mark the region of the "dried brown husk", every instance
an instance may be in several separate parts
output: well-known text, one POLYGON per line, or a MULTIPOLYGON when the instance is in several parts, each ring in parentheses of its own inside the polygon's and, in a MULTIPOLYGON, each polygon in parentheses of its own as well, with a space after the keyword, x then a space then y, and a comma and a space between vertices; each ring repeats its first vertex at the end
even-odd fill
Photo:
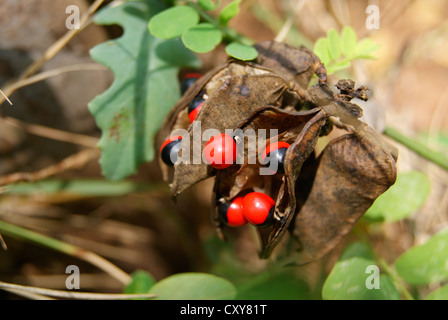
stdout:
MULTIPOLYGON (((174 175, 171 185, 171 193, 174 197, 187 188, 204 179, 215 176, 213 218, 219 234, 224 238, 224 225, 219 219, 216 208, 220 203, 251 191, 262 191, 275 199, 275 222, 272 226, 256 228, 260 239, 260 258, 268 258, 288 230, 299 245, 299 251, 294 257, 294 263, 307 263, 321 257, 331 250, 353 227, 356 222, 379 195, 386 191, 396 180, 396 152, 385 143, 379 134, 360 120, 362 109, 350 101, 354 98, 367 100, 367 87, 356 88, 352 80, 342 80, 337 83, 338 94, 326 84, 326 72, 318 57, 305 48, 296 48, 283 44, 269 41, 254 45, 259 52, 258 64, 232 60, 210 72, 189 89, 170 114, 159 136, 159 146, 175 128, 187 128, 189 139, 182 140, 182 148, 188 147, 195 152, 202 152, 206 141, 195 147, 192 137, 195 129, 201 137, 204 131, 212 128, 224 133, 226 129, 254 130, 265 129, 268 134, 270 129, 278 129, 278 136, 266 136, 266 140, 257 139, 261 150, 263 146, 276 141, 285 141, 291 144, 285 156, 285 173, 281 175, 260 175, 260 161, 250 162, 247 145, 244 149, 244 164, 235 164, 224 170, 216 170, 204 163, 196 164, 177 163, 174 167, 174 175), (315 148, 320 135, 329 133, 328 126, 334 119, 340 128, 347 129, 347 134, 330 142, 319 156, 315 157, 315 148), (186 108, 191 100, 204 89, 208 97, 193 124, 189 124, 186 108), (314 73, 318 76, 318 84, 307 88, 314 73)), ((166 176, 167 168, 162 164, 166 176)))

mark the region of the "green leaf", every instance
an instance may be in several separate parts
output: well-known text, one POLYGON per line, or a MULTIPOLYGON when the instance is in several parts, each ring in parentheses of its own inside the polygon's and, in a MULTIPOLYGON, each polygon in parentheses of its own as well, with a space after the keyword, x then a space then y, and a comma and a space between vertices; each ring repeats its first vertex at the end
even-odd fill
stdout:
POLYGON ((448 285, 445 285, 429 293, 425 298, 425 300, 448 300, 448 285))
POLYGON ((198 0, 198 2, 199 6, 205 10, 214 10, 219 6, 220 2, 219 0, 214 3, 210 0, 198 0))
POLYGON ((367 267, 373 266, 376 267, 375 261, 369 257, 368 248, 361 244, 353 244, 348 247, 334 266, 331 272, 325 282, 322 291, 322 298, 326 300, 396 300, 400 299, 400 295, 389 276, 380 274, 378 279, 379 289, 373 288, 369 289, 366 283, 371 283, 372 274, 367 267))
POLYGON ((340 37, 340 46, 342 54, 347 58, 349 58, 355 55, 357 42, 357 37, 356 33, 353 28, 349 27, 350 26, 346 26, 342 29, 340 37))
POLYGON ((158 296, 154 299, 163 300, 221 300, 234 299, 236 295, 236 290, 233 284, 222 278, 210 274, 202 273, 180 273, 168 277, 158 282, 150 289, 148 293, 152 293, 158 296))
POLYGON ((240 60, 247 61, 255 59, 258 55, 258 53, 256 49, 251 46, 249 46, 239 43, 235 42, 231 42, 233 43, 228 44, 225 49, 227 54, 235 58, 240 60))
POLYGON ((365 217, 375 221, 381 221, 392 222, 401 220, 409 216, 421 207, 426 200, 430 192, 431 186, 429 178, 421 172, 417 171, 411 171, 403 173, 399 173, 396 182, 386 192, 376 199, 373 204, 364 215, 365 217))
POLYGON ((340 256, 338 260, 340 261, 345 260, 356 257, 361 258, 363 258, 367 260, 373 260, 373 256, 372 253, 371 248, 364 244, 360 242, 354 242, 345 248, 345 249, 340 256))
POLYGON ((431 237, 426 243, 413 247, 402 254, 397 260, 395 264, 396 271, 404 280, 410 284, 419 285, 428 284, 446 280, 448 279, 448 228, 446 228, 431 237))
POLYGON ((198 12, 192 8, 188 6, 176 6, 163 11, 153 16, 149 22, 149 29, 152 34, 157 37, 164 39, 170 39, 175 38, 181 36, 184 32, 198 24, 200 18, 198 12))
POLYGON ((343 70, 349 68, 351 64, 351 62, 349 62, 345 61, 347 62, 330 63, 327 68, 326 66, 327 74, 329 75, 334 73, 337 71, 343 70))
POLYGON ((305 281, 301 279, 291 270, 285 270, 280 273, 264 272, 260 274, 247 277, 244 280, 240 285, 237 285, 237 300, 307 300, 315 298, 305 281))
POLYGON ((220 31, 210 23, 201 23, 196 26, 186 31, 182 36, 182 41, 187 48, 195 52, 200 53, 205 53, 211 51, 220 43, 222 39, 222 35, 220 31))
POLYGON ((323 64, 326 65, 330 62, 330 58, 328 46, 328 40, 325 38, 320 38, 315 42, 314 46, 313 51, 320 59, 323 64))
POLYGON ((327 34, 328 44, 328 48, 330 56, 332 60, 337 60, 341 57, 341 52, 339 36, 338 32, 334 29, 330 29, 327 34))
POLYGON ((239 13, 239 3, 240 5, 241 0, 235 0, 229 4, 225 7, 224 7, 219 16, 219 23, 224 26, 227 26, 229 20, 235 16, 239 13))
POLYGON ((368 38, 364 38, 356 45, 355 54, 356 57, 359 58, 371 59, 376 58, 371 55, 371 53, 377 50, 380 46, 376 44, 375 43, 372 39, 368 38))
POLYGON ((154 157, 154 137, 165 117, 180 97, 180 90, 178 82, 178 71, 181 66, 199 67, 199 62, 192 52, 186 49, 179 39, 163 40, 151 35, 147 27, 147 22, 151 17, 164 9, 157 0, 148 0, 140 2, 128 2, 116 7, 106 8, 99 12, 95 19, 97 24, 120 24, 124 30, 123 36, 96 46, 90 52, 92 59, 110 68, 114 75, 114 81, 107 91, 93 99, 88 106, 103 134, 98 145, 102 151, 100 162, 104 176, 112 180, 122 179, 136 172, 139 165, 143 162, 151 161, 154 157))
POLYGON ((124 293, 129 294, 137 294, 141 293, 143 294, 147 293, 150 289, 156 282, 152 275, 147 272, 142 270, 138 270, 131 275, 132 278, 130 283, 125 287, 124 292, 124 293))

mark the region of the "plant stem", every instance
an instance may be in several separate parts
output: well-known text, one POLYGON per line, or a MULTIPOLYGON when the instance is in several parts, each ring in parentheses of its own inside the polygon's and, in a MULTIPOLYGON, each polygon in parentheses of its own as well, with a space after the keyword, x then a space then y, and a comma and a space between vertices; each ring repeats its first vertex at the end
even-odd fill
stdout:
POLYGON ((34 293, 40 296, 36 297, 40 299, 48 297, 55 297, 67 299, 99 300, 111 300, 124 299, 147 298, 153 298, 156 296, 153 294, 126 294, 104 293, 77 292, 51 289, 29 286, 19 285, 0 281, 0 288, 6 290, 10 290, 17 294, 24 293, 34 293))
POLYGON ((215 18, 211 16, 207 13, 198 5, 190 0, 186 0, 186 3, 197 11, 204 20, 210 23, 223 33, 224 37, 225 38, 229 39, 229 42, 233 42, 233 41, 250 46, 254 44, 254 41, 240 34, 234 30, 220 24, 215 18))
POLYGON ((5 235, 32 242, 52 249, 83 260, 88 262, 96 266, 110 275, 125 285, 129 283, 131 279, 129 275, 110 262, 92 252, 47 236, 38 233, 0 220, 0 231, 5 235))
POLYGON ((377 256, 375 258, 376 260, 387 274, 392 278, 393 282, 397 285, 398 289, 407 300, 414 300, 414 298, 404 285, 401 279, 397 274, 394 268, 393 268, 386 263, 381 257, 377 256))
POLYGON ((386 127, 383 133, 385 135, 400 143, 424 158, 435 164, 448 171, 448 158, 442 153, 434 151, 430 149, 421 143, 411 138, 404 135, 395 129, 390 127, 386 127))

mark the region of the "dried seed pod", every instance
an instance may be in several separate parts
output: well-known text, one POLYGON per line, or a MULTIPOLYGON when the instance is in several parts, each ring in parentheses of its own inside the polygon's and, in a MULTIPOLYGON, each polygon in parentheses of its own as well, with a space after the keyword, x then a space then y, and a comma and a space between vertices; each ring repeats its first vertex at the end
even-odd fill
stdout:
POLYGON ((292 234, 298 240, 300 252, 294 259, 294 263, 303 264, 312 261, 321 257, 333 248, 352 228, 356 222, 372 204, 376 198, 384 192, 395 182, 396 176, 395 160, 386 146, 377 139, 377 135, 371 128, 366 126, 361 131, 339 137, 329 143, 318 160, 318 166, 311 189, 303 205, 297 213, 292 234))
MULTIPOLYGON (((215 177, 213 218, 218 232, 224 239, 224 229, 228 224, 222 218, 223 206, 248 193, 262 193, 273 199, 268 211, 272 213, 271 225, 257 229, 261 243, 260 258, 268 258, 288 230, 299 243, 299 253, 294 256, 294 263, 305 263, 321 257, 333 248, 343 235, 349 232, 354 224, 380 194, 387 190, 395 182, 396 172, 395 163, 397 155, 381 138, 378 134, 359 119, 362 115, 362 109, 350 101, 354 98, 367 100, 366 87, 355 88, 353 80, 340 80, 336 86, 340 93, 334 93, 327 84, 325 68, 316 55, 306 48, 295 48, 285 44, 268 41, 254 45, 259 53, 256 63, 231 60, 201 77, 187 91, 168 116, 159 134, 158 142, 159 146, 175 129, 184 128, 179 156, 183 159, 174 166, 171 194, 174 198, 185 189, 206 178, 215 177), (284 175, 260 174, 264 164, 259 161, 253 162, 250 153, 250 143, 242 149, 243 162, 217 170, 203 162, 195 163, 194 155, 201 155, 208 140, 203 138, 204 134, 214 128, 215 134, 224 134, 226 130, 278 130, 263 137, 256 133, 256 139, 262 147, 282 141, 288 144, 283 157, 284 175), (349 133, 330 142, 317 159, 314 152, 319 137, 330 134, 334 118, 337 126, 349 133), (207 97, 191 124, 188 106, 200 93, 207 97), (316 73, 319 83, 308 88, 310 80, 316 73), (195 133, 199 137, 200 141, 194 141, 195 133), (190 154, 182 154, 184 150, 191 150, 190 154)), ((161 162, 164 178, 168 179, 168 166, 161 162)))

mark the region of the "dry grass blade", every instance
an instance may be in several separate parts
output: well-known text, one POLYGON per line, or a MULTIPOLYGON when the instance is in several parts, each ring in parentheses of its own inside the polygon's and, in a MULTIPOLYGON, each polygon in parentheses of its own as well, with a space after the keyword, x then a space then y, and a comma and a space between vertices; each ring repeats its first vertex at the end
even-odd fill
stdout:
POLYGON ((98 71, 108 70, 103 66, 98 64, 92 63, 86 63, 84 64, 79 64, 66 66, 52 70, 46 71, 27 78, 19 80, 5 87, 3 93, 0 89, 0 92, 11 105, 12 105, 11 101, 7 97, 7 95, 10 95, 18 89, 38 82, 43 81, 49 78, 57 76, 65 73, 77 71, 98 71))
POLYGON ((12 103, 2 90, 0 90, 0 94, 4 97, 6 101, 8 101, 9 104, 12 105, 12 103))
POLYGON ((3 238, 1 234, 0 235, 0 243, 3 250, 7 250, 7 246, 6 243, 3 238))
MULTIPOLYGON (((45 51, 43 55, 28 67, 22 74, 17 82, 25 79, 36 73, 45 63, 53 58, 60 50, 66 46, 68 42, 76 36, 88 23, 90 18, 102 4, 103 4, 104 0, 96 0, 88 9, 86 13, 81 17, 80 24, 81 27, 78 29, 71 29, 45 51)), ((6 96, 2 95, 0 97, 0 106, 4 100, 7 100, 6 96)), ((10 90, 9 95, 15 90, 10 90)), ((14 87, 14 84, 10 85, 14 87)))
POLYGON ((110 275, 124 285, 126 285, 131 281, 131 277, 125 272, 104 258, 92 252, 65 242, 46 236, 41 234, 0 220, 0 231, 7 235, 20 239, 29 241, 38 244, 83 260, 92 264, 110 275))
POLYGON ((61 130, 55 129, 40 125, 33 124, 29 124, 17 119, 10 117, 5 117, 4 120, 10 124, 20 127, 25 129, 28 133, 55 140, 60 141, 76 144, 84 146, 91 148, 96 148, 99 139, 81 134, 73 133, 61 130))
POLYGON ((13 292, 17 294, 24 294, 28 297, 38 299, 52 297, 67 299, 94 300, 120 300, 142 298, 153 298, 157 295, 151 294, 119 294, 99 293, 77 292, 58 290, 49 289, 37 287, 19 285, 15 284, 8 283, 0 281, 0 288, 13 292))
POLYGON ((81 151, 62 160, 61 162, 54 164, 35 172, 18 172, 7 175, 0 177, 0 186, 23 181, 34 181, 44 179, 69 169, 79 168, 89 161, 97 157, 99 153, 99 151, 95 149, 87 149, 81 151))

